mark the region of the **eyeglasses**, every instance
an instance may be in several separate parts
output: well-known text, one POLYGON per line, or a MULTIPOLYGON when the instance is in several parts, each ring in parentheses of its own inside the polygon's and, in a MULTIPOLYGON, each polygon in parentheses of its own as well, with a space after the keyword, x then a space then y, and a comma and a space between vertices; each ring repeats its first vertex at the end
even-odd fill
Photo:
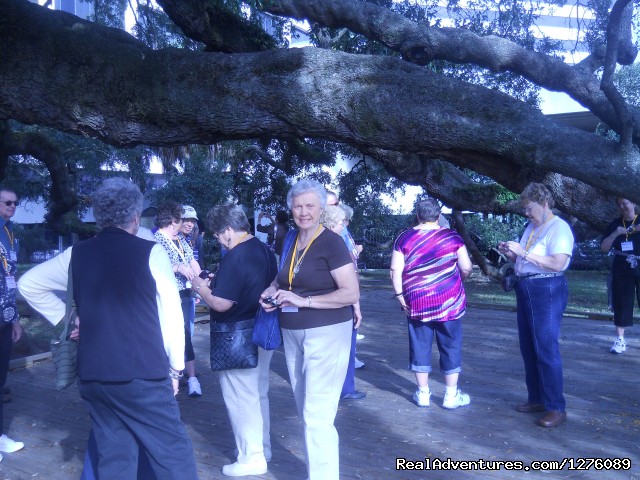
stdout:
POLYGON ((0 202, 8 207, 13 206, 11 205, 19 206, 19 201, 0 201, 0 202))

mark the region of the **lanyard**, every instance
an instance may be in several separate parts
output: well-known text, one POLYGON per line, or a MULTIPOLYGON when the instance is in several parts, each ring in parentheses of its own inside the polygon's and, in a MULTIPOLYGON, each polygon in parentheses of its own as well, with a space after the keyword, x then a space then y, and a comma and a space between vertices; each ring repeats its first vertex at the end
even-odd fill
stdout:
POLYGON ((15 236, 7 227, 5 223, 4 228, 11 245, 11 249, 15 248, 14 247, 14 240, 15 236))
POLYGON ((537 228, 533 228, 529 236, 525 247, 525 251, 528 252, 530 247, 534 245, 538 238, 545 224, 554 218, 554 214, 551 214, 551 216, 537 228))
POLYGON ((298 250, 297 247, 298 244, 299 234, 297 235, 292 254, 292 258, 290 264, 288 277, 289 283, 289 290, 292 291, 292 283, 295 276, 299 271, 301 263, 307 252, 309 248, 314 241, 318 235, 321 227, 319 224, 311 240, 304 250, 300 257, 297 261, 293 260, 297 257, 298 250))
POLYGON ((160 233, 167 238, 168 242, 171 246, 177 253, 181 259, 181 263, 186 263, 185 255, 184 254, 184 250, 180 241, 178 237, 178 243, 179 241, 180 249, 176 246, 174 241, 166 234, 163 231, 159 230, 160 233))
POLYGON ((7 260, 7 258, 8 254, 3 244, 0 243, 0 255, 2 259, 2 261, 6 276, 11 276, 11 271, 10 266, 7 260))
MULTIPOLYGON (((625 240, 628 241, 629 233, 625 223, 625 221, 626 220, 622 219, 623 227, 627 231, 625 240)), ((634 227, 638 215, 636 215, 630 225, 629 228, 634 227)), ((6 225, 5 228, 6 230, 6 225)))

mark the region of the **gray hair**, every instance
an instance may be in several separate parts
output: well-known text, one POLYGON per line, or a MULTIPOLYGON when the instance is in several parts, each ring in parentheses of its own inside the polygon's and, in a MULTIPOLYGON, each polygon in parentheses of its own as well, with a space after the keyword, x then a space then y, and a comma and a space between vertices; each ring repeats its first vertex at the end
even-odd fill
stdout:
POLYGON ((240 206, 232 202, 229 202, 224 204, 216 206, 210 209, 206 216, 207 230, 214 234, 221 233, 230 227, 237 232, 242 231, 249 232, 251 228, 246 215, 240 206))
POLYGON ((343 209, 339 206, 331 205, 327 205, 324 212, 322 222, 325 227, 330 228, 335 226, 339 224, 339 222, 345 220, 345 213, 343 209))
POLYGON ((441 212, 440 206, 436 199, 429 197, 419 202, 416 206, 416 214, 417 218, 420 223, 429 222, 433 222, 437 220, 441 212))
POLYGON ((290 209, 292 208, 293 198, 297 197, 303 194, 311 192, 315 193, 319 198, 322 208, 326 207, 327 197, 327 191, 321 183, 312 179, 303 179, 294 184, 290 189, 287 195, 287 204, 290 209))
POLYGON ((97 225, 102 229, 109 227, 117 227, 126 229, 134 222, 135 218, 141 214, 143 209, 143 195, 137 185, 129 180, 119 177, 115 177, 104 180, 94 193, 92 197, 92 202, 93 212, 97 225))
POLYGON ((550 209, 554 207, 555 201, 549 189, 544 184, 540 183, 531 182, 524 189, 520 196, 520 202, 523 206, 529 202, 537 203, 542 206, 547 202, 550 209))
POLYGON ((338 206, 344 211, 345 217, 345 221, 350 222, 353 217, 354 211, 349 205, 342 203, 338 206))

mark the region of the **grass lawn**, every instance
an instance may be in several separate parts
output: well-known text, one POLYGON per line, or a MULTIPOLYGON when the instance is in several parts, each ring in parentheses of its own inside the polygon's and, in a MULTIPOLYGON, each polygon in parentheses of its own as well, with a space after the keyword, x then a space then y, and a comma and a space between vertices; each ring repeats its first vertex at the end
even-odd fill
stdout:
MULTIPOLYGON (((566 274, 569 286, 569 303, 566 311, 585 313, 609 314, 607 298, 607 271, 568 271, 566 274)), ((515 306, 515 292, 504 292, 501 286, 496 280, 484 276, 475 269, 473 275, 464 283, 469 303, 478 304, 515 306)), ((388 270, 365 270, 360 272, 362 283, 364 288, 379 288, 383 287, 391 289, 388 270)))

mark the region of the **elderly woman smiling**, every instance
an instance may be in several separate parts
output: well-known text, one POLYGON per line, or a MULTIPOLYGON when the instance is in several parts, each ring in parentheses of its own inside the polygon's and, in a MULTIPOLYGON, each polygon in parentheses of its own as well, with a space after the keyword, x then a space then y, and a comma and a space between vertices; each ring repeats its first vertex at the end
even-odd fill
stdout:
POLYGON ((515 262, 515 273, 521 277, 515 288, 517 303, 517 319, 521 354, 524 361, 528 401, 516 407, 519 412, 547 412, 537 422, 544 427, 555 427, 566 420, 562 365, 559 346, 560 325, 568 298, 568 287, 563 273, 568 267, 573 248, 574 240, 570 227, 565 221, 554 215, 551 209, 554 204, 553 196, 544 184, 530 183, 521 194, 520 201, 529 222, 520 241, 499 242, 498 249, 515 262))
POLYGON ((287 202, 299 231, 290 233, 293 245, 281 262, 281 268, 274 282, 262 294, 262 304, 267 310, 275 308, 264 300, 269 299, 281 308, 280 318, 287 365, 299 415, 303 418, 305 434, 306 460, 309 479, 339 480, 338 436, 334 423, 340 396, 348 365, 353 317, 351 306, 359 300, 359 287, 351 257, 342 238, 320 224, 326 201, 326 189, 316 180, 301 180, 288 191, 287 202))

